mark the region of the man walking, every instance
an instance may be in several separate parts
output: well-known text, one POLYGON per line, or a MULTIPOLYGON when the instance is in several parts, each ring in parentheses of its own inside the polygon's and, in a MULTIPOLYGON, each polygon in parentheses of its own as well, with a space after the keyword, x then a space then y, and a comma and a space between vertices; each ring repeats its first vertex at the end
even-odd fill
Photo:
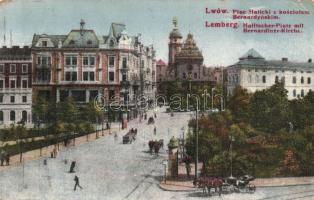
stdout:
POLYGON ((80 186, 79 181, 79 180, 78 176, 75 175, 74 181, 75 181, 74 191, 75 191, 77 186, 81 188, 79 189, 84 189, 80 186))

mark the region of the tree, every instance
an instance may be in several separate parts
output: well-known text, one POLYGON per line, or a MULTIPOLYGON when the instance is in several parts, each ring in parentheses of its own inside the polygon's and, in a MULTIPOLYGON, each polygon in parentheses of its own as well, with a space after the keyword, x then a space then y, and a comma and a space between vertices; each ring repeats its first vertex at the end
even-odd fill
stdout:
POLYGON ((21 163, 23 159, 24 145, 27 141, 27 131, 25 127, 24 123, 18 123, 17 126, 14 124, 12 124, 9 130, 10 134, 13 135, 16 142, 16 144, 19 148, 20 157, 20 161, 21 163))
POLYGON ((287 98, 287 91, 284 87, 284 83, 279 82, 274 85, 268 89, 260 91, 255 92, 252 98, 250 105, 250 115, 251 119, 250 121, 252 125, 256 128, 266 132, 273 133, 281 129, 286 127, 289 121, 290 117, 289 102, 287 98))
POLYGON ((227 108, 229 109, 234 117, 233 118, 235 122, 239 122, 243 121, 244 122, 248 122, 250 118, 249 114, 250 108, 250 97, 251 97, 247 91, 247 90, 240 87, 235 88, 233 95, 232 95, 228 100, 227 108))

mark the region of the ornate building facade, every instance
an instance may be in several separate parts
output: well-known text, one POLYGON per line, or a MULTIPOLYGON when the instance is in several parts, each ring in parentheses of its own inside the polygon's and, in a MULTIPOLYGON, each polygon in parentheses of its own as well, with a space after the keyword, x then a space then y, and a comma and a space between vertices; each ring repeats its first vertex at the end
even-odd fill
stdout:
POLYGON ((153 99, 156 91, 156 70, 155 51, 152 45, 148 46, 142 44, 140 36, 131 36, 127 34, 125 24, 112 23, 110 27, 108 35, 98 35, 92 30, 85 28, 85 22, 81 20, 80 29, 71 30, 69 34, 65 35, 59 35, 35 34, 32 43, 33 73, 33 97, 41 96, 49 99, 53 99, 57 102, 62 100, 71 95, 76 102, 83 103, 89 102, 99 95, 103 95, 108 102, 112 101, 124 103, 127 101, 135 100, 137 96, 144 94, 149 99, 153 99))
POLYGON ((32 72, 31 68, 32 64, 31 55, 31 49, 27 46, 21 48, 18 46, 13 46, 12 48, 8 48, 4 46, 4 47, 0 49, 0 128, 8 127, 12 124, 19 123, 24 123, 27 127, 31 127, 32 123, 32 81, 32 72))
POLYGON ((169 74, 172 80, 178 80, 183 81, 188 80, 190 81, 203 83, 209 81, 210 78, 208 73, 209 71, 203 64, 204 59, 202 53, 197 46, 192 34, 190 32, 184 41, 182 40, 183 38, 178 28, 177 20, 174 17, 173 21, 174 27, 169 36, 169 58, 168 62, 169 70, 169 74))

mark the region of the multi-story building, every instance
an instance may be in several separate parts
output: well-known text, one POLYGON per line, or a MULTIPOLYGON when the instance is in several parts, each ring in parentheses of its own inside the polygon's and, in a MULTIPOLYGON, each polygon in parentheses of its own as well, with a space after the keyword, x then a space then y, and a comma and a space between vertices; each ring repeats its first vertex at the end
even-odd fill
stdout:
POLYGON ((174 27, 169 36, 169 58, 168 62, 169 70, 169 74, 173 80, 178 80, 182 81, 189 80, 194 82, 194 84, 199 83, 203 84, 209 81, 209 77, 208 70, 203 64, 203 57, 202 53, 197 46, 192 34, 190 32, 187 36, 186 40, 183 43, 182 38, 183 38, 177 26, 177 21, 175 18, 173 21, 174 27))
POLYGON ((288 92, 288 98, 291 99, 305 96, 308 92, 314 89, 314 64, 312 63, 312 59, 310 59, 306 62, 294 62, 288 61, 288 58, 283 58, 280 60, 267 60, 258 53, 254 49, 250 49, 244 56, 240 57, 238 62, 233 65, 228 67, 228 94, 231 95, 235 87, 240 86, 247 89, 250 92, 254 92, 258 90, 262 90, 267 88, 279 81, 283 81, 288 92))
POLYGON ((69 34, 65 35, 59 35, 35 34, 33 38, 32 47, 33 69, 33 96, 40 96, 57 101, 61 101, 68 96, 72 96, 75 101, 83 103, 89 102, 99 95, 104 96, 108 101, 112 101, 124 103, 135 99, 139 94, 146 94, 153 98, 155 91, 155 64, 155 52, 152 46, 148 47, 144 46, 140 40, 140 36, 131 36, 126 33, 126 29, 124 24, 120 24, 112 23, 108 35, 97 35, 93 30, 85 29, 85 22, 81 20, 80 29, 71 30, 69 34))
POLYGON ((27 46, 21 48, 18 46, 13 46, 11 49, 4 46, 0 49, 0 128, 9 127, 11 124, 23 122, 27 127, 32 127, 32 111, 31 113, 32 105, 32 70, 31 49, 27 46))

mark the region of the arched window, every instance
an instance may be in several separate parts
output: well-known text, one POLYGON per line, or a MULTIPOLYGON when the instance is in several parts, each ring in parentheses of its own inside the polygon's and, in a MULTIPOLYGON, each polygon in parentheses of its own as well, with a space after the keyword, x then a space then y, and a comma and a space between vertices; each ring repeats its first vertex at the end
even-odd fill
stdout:
POLYGON ((111 48, 114 47, 114 41, 112 40, 110 40, 109 45, 111 48))
POLYGON ((304 89, 302 89, 301 92, 301 97, 304 97, 304 89))
POLYGON ((15 121, 15 111, 10 111, 10 121, 15 121))
MULTIPOLYGON (((304 84, 304 77, 302 75, 301 80, 301 84, 304 84)), ((302 95, 301 94, 301 96, 302 96, 302 95)))
POLYGON ((275 78, 275 83, 278 83, 279 81, 279 77, 277 75, 275 78))
POLYGON ((74 40, 70 40, 69 44, 72 45, 76 44, 75 43, 75 41, 74 40))
POLYGON ((311 84, 311 77, 308 77, 307 82, 309 84, 311 84))
POLYGON ((87 42, 88 45, 91 45, 92 43, 91 39, 90 41, 89 39, 87 42))
POLYGON ((3 118, 3 111, 0 111, 0 121, 1 121, 5 120, 3 118))
POLYGON ((255 79, 256 83, 259 83, 259 76, 257 74, 255 79))
POLYGON ((262 78, 263 83, 266 83, 266 77, 265 74, 262 78))
POLYGON ((23 122, 27 122, 27 111, 23 110, 25 111, 22 111, 22 120, 23 122))
POLYGON ((296 82, 296 77, 294 75, 293 80, 293 84, 297 83, 296 82))
POLYGON ((248 75, 248 83, 251 83, 252 81, 252 76, 250 75, 248 75))
POLYGON ((293 93, 293 97, 296 97, 296 90, 294 88, 293 93))

